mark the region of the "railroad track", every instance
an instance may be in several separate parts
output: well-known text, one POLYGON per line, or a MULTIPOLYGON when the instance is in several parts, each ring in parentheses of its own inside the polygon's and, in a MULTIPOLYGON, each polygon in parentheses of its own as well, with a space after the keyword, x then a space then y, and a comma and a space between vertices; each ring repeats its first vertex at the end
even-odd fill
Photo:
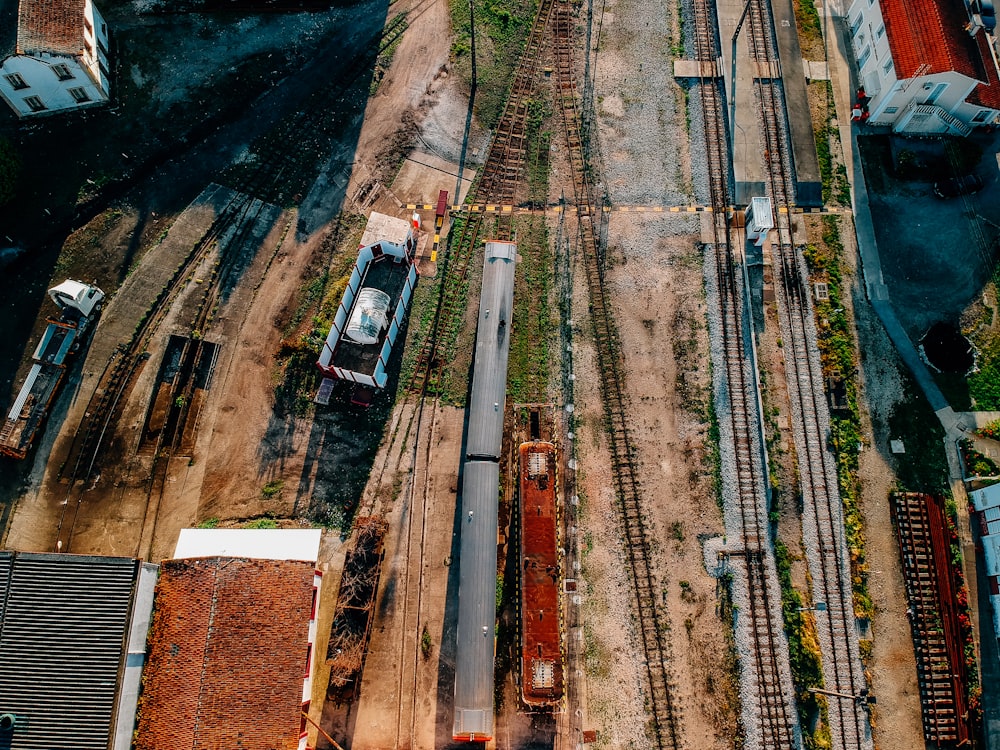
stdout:
POLYGON ((965 695, 966 672, 961 647, 962 634, 957 615, 948 560, 940 560, 938 552, 945 552, 948 543, 945 531, 945 515, 939 499, 917 493, 894 493, 889 506, 898 537, 909 606, 908 612, 915 648, 925 739, 941 746, 962 746, 968 743, 970 733, 965 695))
MULTIPOLYGON (((366 511, 375 512, 375 501, 382 493, 377 491, 394 480, 405 456, 409 455, 412 466, 417 467, 418 453, 423 445, 423 467, 429 465, 434 440, 424 439, 426 419, 433 434, 437 411, 432 402, 429 416, 426 411, 429 398, 438 395, 450 360, 451 333, 464 315, 469 270, 486 227, 486 214, 470 213, 453 221, 440 269, 442 280, 431 324, 422 342, 411 377, 402 392, 406 394, 397 413, 409 415, 393 426, 366 511)), ((540 57, 553 0, 541 0, 525 49, 516 71, 511 91, 480 176, 470 193, 473 201, 495 203, 513 201, 523 183, 528 109, 527 102, 534 92, 540 57)), ((418 695, 417 684, 421 653, 419 639, 422 622, 423 566, 428 496, 426 481, 419 486, 412 477, 406 492, 409 511, 404 541, 406 552, 403 578, 406 591, 400 592, 404 637, 400 642, 398 656, 405 668, 401 670, 397 687, 400 697, 396 717, 397 747, 410 747, 415 740, 418 695), (420 503, 419 521, 415 521, 416 502, 420 503), (415 556, 416 574, 411 570, 415 556), (410 599, 416 600, 411 611, 410 599), (403 694, 411 696, 404 702, 403 694)), ((499 239, 514 240, 513 217, 498 217, 493 235, 499 239)))
MULTIPOLYGON (((119 345, 107 364, 81 421, 74 433, 69 454, 58 476, 69 488, 57 529, 61 534, 68 521, 70 537, 75 524, 77 505, 70 520, 66 516, 74 506, 70 501, 77 484, 88 481, 99 464, 101 451, 115 427, 133 385, 147 358, 145 353, 191 273, 207 256, 227 233, 237 238, 251 229, 266 200, 285 202, 300 195, 304 174, 309 173, 317 157, 315 149, 303 148, 304 143, 315 144, 334 135, 330 128, 329 109, 366 70, 366 57, 360 54, 342 73, 308 96, 298 110, 280 123, 257 145, 258 157, 252 164, 229 170, 220 180, 237 191, 222 208, 205 235, 192 248, 139 323, 130 341, 119 345)), ((407 28, 406 18, 400 13, 368 41, 375 55, 392 46, 407 28)), ((418 2, 409 14, 422 12, 426 2, 418 2)), ((213 286, 205 294, 214 299, 218 289, 213 286)), ((214 308, 212 304, 202 307, 207 312, 214 308)), ((219 263, 227 263, 224 252, 219 263)), ((156 477, 151 477, 151 486, 156 485, 156 477)), ((195 325, 191 330, 205 330, 195 325)))
MULTIPOLYGON (((832 698, 828 714, 833 747, 842 750, 866 750, 872 746, 865 701, 853 700, 866 688, 855 623, 851 577, 836 466, 826 443, 830 430, 829 412, 825 400, 825 380, 821 368, 805 262, 795 243, 793 223, 788 213, 775 211, 777 241, 772 245, 775 288, 788 391, 791 407, 803 504, 804 537, 816 601, 825 601, 826 610, 816 613, 826 690, 852 698, 832 698)), ((766 180, 773 207, 780 209, 795 206, 795 187, 781 80, 770 75, 778 66, 778 53, 770 5, 762 0, 750 0, 748 39, 751 57, 759 73, 754 82, 762 131, 766 180)))
MULTIPOLYGON (((717 79, 706 76, 699 80, 698 92, 704 124, 710 198, 714 210, 710 218, 720 338, 722 366, 728 386, 729 404, 718 404, 722 451, 731 450, 729 487, 724 481, 725 504, 732 510, 727 516, 727 533, 738 532, 738 539, 730 544, 729 566, 743 573, 737 585, 745 588, 749 618, 738 625, 751 641, 752 656, 744 660, 741 678, 745 685, 742 694, 756 696, 756 706, 743 705, 748 746, 793 750, 799 745, 786 641, 781 620, 781 604, 767 522, 766 458, 763 451, 759 388, 746 299, 744 269, 738 261, 736 241, 728 221, 730 163, 725 122, 725 110, 717 79)), ((718 57, 713 7, 707 2, 695 2, 693 19, 695 59, 713 63, 718 57)))
POLYGON ((557 0, 553 10, 553 34, 557 81, 557 103, 562 115, 573 179, 574 196, 578 210, 578 239, 587 281, 606 428, 624 541, 624 548, 633 595, 632 607, 643 652, 649 709, 652 721, 652 739, 660 750, 680 747, 679 717, 669 675, 669 648, 666 636, 666 617, 650 556, 648 522, 645 515, 645 502, 634 457, 634 446, 627 419, 627 399, 623 389, 624 376, 619 339, 603 277, 599 251, 599 209, 594 200, 595 189, 590 179, 582 135, 582 125, 575 79, 574 46, 572 7, 566 0, 557 0))

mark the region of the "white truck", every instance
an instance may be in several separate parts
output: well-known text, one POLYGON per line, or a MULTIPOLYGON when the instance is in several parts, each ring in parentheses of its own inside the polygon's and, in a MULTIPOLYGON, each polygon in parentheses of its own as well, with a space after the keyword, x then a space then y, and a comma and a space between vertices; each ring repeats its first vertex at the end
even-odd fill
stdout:
POLYGON ((80 347, 90 326, 98 317, 106 295, 98 286, 74 280, 67 280, 49 290, 49 296, 60 309, 60 318, 48 318, 48 326, 32 357, 33 364, 0 429, 0 454, 19 459, 25 458, 44 422, 52 402, 65 375, 69 359, 80 347))

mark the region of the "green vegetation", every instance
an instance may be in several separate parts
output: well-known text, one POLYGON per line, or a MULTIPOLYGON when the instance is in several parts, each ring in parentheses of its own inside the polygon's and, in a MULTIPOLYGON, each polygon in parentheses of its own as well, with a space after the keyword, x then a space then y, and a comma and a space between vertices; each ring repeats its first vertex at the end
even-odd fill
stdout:
MULTIPOLYGON (((516 67, 521 57, 537 8, 537 0, 524 3, 505 3, 500 0, 472 0, 476 19, 475 34, 477 84, 475 104, 480 121, 489 129, 495 128, 502 114, 516 67)), ((470 2, 466 0, 449 0, 453 39, 450 56, 454 68, 471 86, 472 76, 472 40, 470 18, 470 2)))
POLYGON ((811 280, 827 282, 830 299, 816 302, 815 312, 818 323, 818 340, 824 376, 843 386, 845 403, 830 415, 831 442, 835 455, 839 488, 844 508, 844 520, 850 557, 855 609, 857 617, 871 618, 873 606, 868 589, 868 567, 865 556, 865 541, 860 502, 858 471, 858 455, 862 445, 857 386, 854 376, 857 368, 858 358, 854 337, 845 309, 845 295, 842 264, 844 249, 840 236, 837 216, 825 216, 822 220, 821 243, 808 245, 804 252, 810 271, 811 280))
POLYGON ((423 627, 420 644, 421 652, 425 660, 429 659, 431 655, 433 647, 433 643, 426 622, 423 627))
POLYGON ((822 46, 822 27, 820 18, 813 0, 795 0, 795 14, 800 38, 804 42, 803 47, 813 42, 817 42, 822 46))
MULTIPOLYGON (((824 115, 822 123, 814 123, 814 134, 822 184, 822 199, 825 204, 833 203, 842 206, 851 206, 850 186, 845 165, 835 158, 833 149, 841 144, 839 130, 831 124, 835 112, 831 84, 827 81, 819 81, 809 84, 810 98, 821 97, 824 115)), ((808 3, 815 15, 811 0, 802 0, 803 3, 808 3)))
POLYGON ((968 391, 976 409, 985 411, 1000 410, 1000 338, 994 337, 985 347, 980 349, 980 355, 978 363, 979 369, 968 378, 968 391))
POLYGON ((217 528, 220 522, 218 518, 214 517, 211 517, 200 522, 196 526, 196 528, 203 529, 212 529, 217 528))
POLYGON ((279 366, 275 389, 276 410, 281 414, 304 416, 312 410, 312 397, 318 388, 321 377, 315 364, 327 336, 357 256, 355 251, 364 226, 364 217, 342 213, 328 241, 330 249, 345 248, 328 266, 328 257, 322 258, 320 269, 299 291, 297 304, 283 328, 283 338, 276 358, 279 366))
POLYGON ((261 492, 263 498, 270 499, 275 497, 280 494, 284 486, 284 481, 280 479, 270 481, 263 486, 261 492))
POLYGON ((1000 469, 994 461, 989 457, 981 453, 975 449, 971 440, 964 438, 960 441, 961 453, 965 468, 966 475, 974 477, 994 477, 1000 475, 1000 469))
POLYGON ((814 620, 802 611, 803 599, 792 585, 791 570, 792 558, 785 544, 780 539, 775 542, 775 559, 781 590, 783 622, 788 639, 791 671, 796 690, 797 704, 803 731, 804 746, 810 750, 818 750, 831 747, 826 715, 827 705, 825 698, 809 691, 809 687, 823 687, 823 680, 820 649, 816 637, 814 620))
POLYGON ((249 521, 244 524, 244 528, 251 529, 275 529, 279 528, 277 521, 275 519, 268 517, 263 517, 255 519, 249 521))
POLYGON ((9 141, 4 138, 0 137, 0 207, 14 198, 21 170, 21 160, 14 147, 9 141))

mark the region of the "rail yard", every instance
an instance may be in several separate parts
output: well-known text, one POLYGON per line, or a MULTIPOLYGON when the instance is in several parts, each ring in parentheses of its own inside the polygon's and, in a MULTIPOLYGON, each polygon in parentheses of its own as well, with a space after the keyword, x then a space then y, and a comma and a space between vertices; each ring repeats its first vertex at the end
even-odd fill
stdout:
MULTIPOLYGON (((308 740, 312 748, 432 748, 436 747, 862 750, 896 746, 892 733, 921 732, 935 747, 954 747, 976 734, 966 695, 974 673, 957 638, 972 627, 951 604, 963 584, 945 562, 953 543, 940 497, 898 491, 882 535, 899 541, 872 569, 850 532, 839 457, 861 448, 837 444, 832 390, 857 373, 830 372, 821 346, 825 321, 805 252, 829 226, 851 233, 850 207, 822 205, 806 85, 788 79, 790 3, 664 2, 652 27, 641 4, 538 0, 512 23, 521 35, 502 93, 490 91, 488 65, 477 82, 475 31, 469 57, 448 42, 449 4, 441 0, 391 3, 383 30, 362 40, 361 51, 165 221, 112 292, 70 280, 61 286, 99 299, 43 335, 22 395, 12 394, 8 423, 33 419, 27 440, 9 424, 0 437, 0 452, 27 464, 4 538, 7 547, 35 551, 168 558, 181 527, 324 525, 322 596, 308 740), (882 628, 912 634, 893 670, 872 644, 882 628), (874 575, 889 594, 872 622, 858 584, 874 575), (70 339, 89 325, 87 354, 66 362, 70 339), (495 109, 489 124, 476 123, 475 99, 495 109), (380 90, 367 77, 388 55, 380 90), (878 714, 883 692, 898 715, 878 714), (348 137, 337 119, 353 119, 358 129, 348 137), (760 145, 738 149, 736 130, 760 145)), ((479 38, 481 55, 501 55, 502 41, 479 38)))

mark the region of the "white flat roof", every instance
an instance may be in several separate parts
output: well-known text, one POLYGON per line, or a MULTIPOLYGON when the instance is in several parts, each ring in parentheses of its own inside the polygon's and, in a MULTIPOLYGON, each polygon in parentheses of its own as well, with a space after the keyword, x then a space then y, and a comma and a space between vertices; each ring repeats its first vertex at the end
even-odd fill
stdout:
POLYGON ((175 559, 210 557, 232 557, 273 560, 317 561, 322 529, 192 529, 181 529, 174 555, 175 559))
POLYGON ((995 484, 984 488, 970 492, 969 495, 976 510, 981 512, 988 508, 1000 505, 1000 484, 995 484))
POLYGON ((399 246, 404 244, 410 232, 410 224, 407 220, 376 212, 372 212, 369 216, 365 230, 360 241, 360 248, 380 242, 387 242, 399 246))
POLYGON ((984 568, 987 576, 995 576, 1000 575, 1000 535, 989 535, 981 538, 984 556, 984 568))

